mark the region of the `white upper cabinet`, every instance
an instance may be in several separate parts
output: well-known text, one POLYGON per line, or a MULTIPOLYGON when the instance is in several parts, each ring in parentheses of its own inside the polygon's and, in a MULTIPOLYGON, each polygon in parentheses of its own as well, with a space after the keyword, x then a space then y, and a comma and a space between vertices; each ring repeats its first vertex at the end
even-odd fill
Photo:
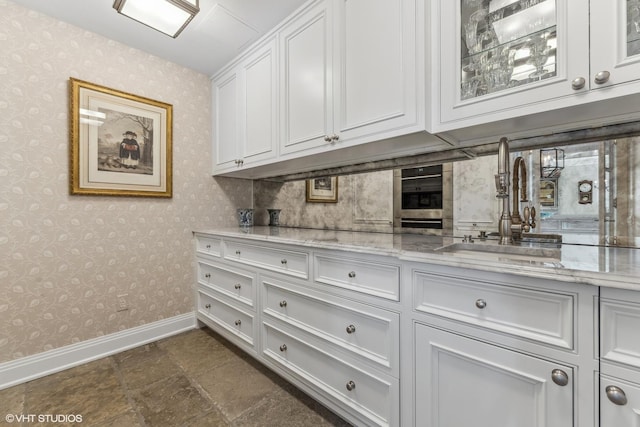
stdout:
POLYGON ((640 93, 639 43, 640 13, 637 0, 440 0, 430 3, 429 14, 435 33, 431 41, 432 57, 431 75, 432 111, 430 131, 439 132, 455 131, 462 128, 476 129, 475 136, 492 131, 486 123, 506 121, 493 127, 493 132, 505 132, 512 136, 522 132, 532 135, 614 122, 638 111, 631 99, 619 100, 627 95, 640 93), (510 120, 517 117, 523 120, 510 120))
POLYGON ((273 38, 252 51, 228 69, 215 77, 212 83, 213 97, 214 127, 213 131, 214 139, 214 171, 234 170, 248 166, 258 161, 275 157, 276 153, 278 129, 277 124, 277 69, 276 42, 273 38))
POLYGON ((282 137, 281 153, 291 153, 316 148, 323 151, 408 133, 411 126, 417 131, 417 110, 418 94, 416 44, 416 0, 327 0, 318 4, 286 25, 280 33, 281 71, 281 125, 282 137))

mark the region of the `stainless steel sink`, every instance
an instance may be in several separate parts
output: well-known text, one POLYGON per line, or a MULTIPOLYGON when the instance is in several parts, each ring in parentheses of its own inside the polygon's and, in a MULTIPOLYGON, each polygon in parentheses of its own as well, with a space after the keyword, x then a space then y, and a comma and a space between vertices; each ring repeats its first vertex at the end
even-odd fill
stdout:
POLYGON ((510 245, 500 245, 496 243, 462 243, 453 243, 436 249, 435 252, 442 252, 463 257, 498 260, 502 259, 535 262, 551 262, 558 263, 561 259, 561 250, 558 244, 548 244, 540 245, 538 244, 522 243, 510 245))

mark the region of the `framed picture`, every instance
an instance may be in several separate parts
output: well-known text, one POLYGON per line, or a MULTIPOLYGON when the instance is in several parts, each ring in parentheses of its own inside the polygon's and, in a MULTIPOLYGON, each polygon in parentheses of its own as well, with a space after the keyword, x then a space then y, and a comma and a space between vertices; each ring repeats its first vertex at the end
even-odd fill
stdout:
POLYGON ((306 182, 306 201, 309 202, 336 203, 338 198, 338 177, 323 177, 321 178, 308 179, 306 182))
POLYGON ((552 208, 558 208, 557 180, 555 179, 540 180, 540 188, 539 195, 540 203, 541 207, 552 208))
POLYGON ((71 78, 70 83, 70 194, 77 195, 138 196, 172 198, 172 105, 71 78))

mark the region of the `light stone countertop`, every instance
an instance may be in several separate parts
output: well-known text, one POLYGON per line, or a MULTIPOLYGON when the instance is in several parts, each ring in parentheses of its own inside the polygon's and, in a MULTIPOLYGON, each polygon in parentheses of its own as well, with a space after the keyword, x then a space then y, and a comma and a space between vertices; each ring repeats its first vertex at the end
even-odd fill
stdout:
MULTIPOLYGON (((492 253, 455 253, 436 250, 449 244, 462 242, 461 238, 445 237, 415 234, 400 234, 263 226, 243 228, 219 228, 207 230, 195 230, 196 233, 277 243, 297 245, 313 248, 340 250, 377 255, 390 256, 403 260, 486 271, 510 273, 539 278, 634 290, 640 291, 640 249, 567 244, 562 244, 557 253, 557 260, 553 260, 521 256, 513 257, 508 254, 492 253)), ((492 239, 482 240, 475 238, 473 244, 497 246, 497 241, 492 239)))

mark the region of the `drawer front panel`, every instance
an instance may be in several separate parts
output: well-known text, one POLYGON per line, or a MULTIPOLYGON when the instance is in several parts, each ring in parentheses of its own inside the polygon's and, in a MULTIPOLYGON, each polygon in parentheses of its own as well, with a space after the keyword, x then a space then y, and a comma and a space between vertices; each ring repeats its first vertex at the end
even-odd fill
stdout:
POLYGON ((385 310, 356 303, 351 301, 346 304, 335 298, 331 300, 321 297, 315 297, 304 291, 292 289, 288 286, 266 278, 263 282, 263 312, 340 346, 397 373, 398 369, 397 365, 399 342, 399 315, 385 310))
POLYGON ((247 244, 231 241, 225 241, 224 255, 225 259, 286 274, 289 275, 306 279, 309 277, 308 268, 308 253, 302 252, 287 250, 265 246, 247 244))
POLYGON ((314 280, 317 282, 345 288, 399 302, 400 266, 368 261, 355 258, 343 257, 337 258, 324 255, 315 255, 314 280))
POLYGON ((613 300, 602 298, 600 306, 601 310, 601 360, 621 363, 636 368, 640 368, 640 304, 617 300, 613 300))
POLYGON ((237 336, 250 345, 254 346, 254 318, 251 314, 238 309, 220 299, 206 293, 201 289, 198 293, 198 314, 203 315, 216 323, 229 332, 237 336))
POLYGON ((198 278, 201 284, 205 284, 250 307, 254 307, 255 295, 256 290, 255 285, 255 276, 248 273, 243 273, 235 270, 220 266, 216 266, 203 262, 198 262, 198 278))
POLYGON ((394 408, 398 406, 398 381, 392 378, 387 379, 376 376, 361 370, 309 344, 302 340, 274 327, 268 323, 264 323, 265 334, 263 339, 264 353, 268 358, 316 385, 321 390, 331 395, 366 417, 374 425, 398 425, 394 408))
POLYGON ((413 272, 414 294, 414 306, 417 311, 438 315, 496 331, 525 338, 565 349, 574 349, 575 296, 570 294, 562 294, 468 280, 463 278, 449 277, 423 272, 413 272))
POLYGON ((196 238, 196 247, 198 252, 209 255, 220 257, 222 252, 222 240, 219 238, 198 235, 196 238))

